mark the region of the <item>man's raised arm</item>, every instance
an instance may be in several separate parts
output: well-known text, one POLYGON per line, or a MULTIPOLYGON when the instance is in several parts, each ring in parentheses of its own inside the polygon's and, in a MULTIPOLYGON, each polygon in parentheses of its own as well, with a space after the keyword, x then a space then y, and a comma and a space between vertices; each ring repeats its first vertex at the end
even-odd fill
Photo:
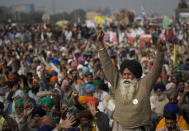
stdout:
POLYGON ((163 62, 164 58, 164 53, 166 50, 166 42, 162 40, 161 39, 158 43, 158 47, 157 52, 154 63, 153 64, 152 70, 148 73, 144 79, 146 80, 147 87, 148 89, 146 90, 150 91, 160 75, 162 71, 163 62))
POLYGON ((103 70, 105 74, 106 79, 110 82, 112 87, 116 87, 117 85, 118 75, 119 75, 117 70, 116 67, 114 67, 109 56, 105 47, 103 41, 104 34, 103 31, 99 31, 97 35, 97 39, 99 44, 99 52, 98 50, 100 61, 102 65, 103 70))

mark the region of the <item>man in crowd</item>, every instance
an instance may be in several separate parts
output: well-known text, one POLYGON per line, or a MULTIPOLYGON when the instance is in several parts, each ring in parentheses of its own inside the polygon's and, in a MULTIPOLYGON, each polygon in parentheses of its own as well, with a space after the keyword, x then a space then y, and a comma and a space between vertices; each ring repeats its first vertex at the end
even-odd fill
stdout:
POLYGON ((177 124, 176 113, 167 112, 166 114, 165 112, 165 122, 167 124, 163 127, 158 129, 157 131, 184 131, 184 129, 180 127, 177 126, 177 124))
POLYGON ((160 75, 163 63, 164 53, 166 49, 166 45, 165 41, 159 40, 157 53, 153 68, 152 69, 143 79, 141 79, 142 73, 142 68, 140 64, 140 63, 135 60, 124 60, 120 67, 120 74, 118 71, 112 64, 111 60, 107 52, 103 42, 104 33, 101 31, 99 31, 97 37, 97 41, 98 39, 100 50, 99 48, 99 53, 100 59, 105 75, 107 79, 111 84, 111 86, 115 88, 115 106, 114 119, 115 121, 113 127, 113 131, 124 131, 131 130, 135 131, 142 130, 142 129, 149 130, 150 120, 150 111, 151 113, 150 105, 150 101, 149 99, 152 88, 155 83, 157 79, 160 75))

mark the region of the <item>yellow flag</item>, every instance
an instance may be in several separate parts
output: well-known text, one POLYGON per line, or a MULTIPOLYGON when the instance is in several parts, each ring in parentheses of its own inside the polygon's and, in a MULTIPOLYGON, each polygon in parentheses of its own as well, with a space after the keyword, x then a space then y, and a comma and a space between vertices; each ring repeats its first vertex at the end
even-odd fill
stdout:
POLYGON ((176 44, 174 44, 174 66, 177 67, 178 65, 177 53, 176 48, 176 44))
POLYGON ((95 22, 97 22, 99 24, 103 24, 105 21, 103 17, 99 16, 95 16, 94 20, 95 18, 95 22))

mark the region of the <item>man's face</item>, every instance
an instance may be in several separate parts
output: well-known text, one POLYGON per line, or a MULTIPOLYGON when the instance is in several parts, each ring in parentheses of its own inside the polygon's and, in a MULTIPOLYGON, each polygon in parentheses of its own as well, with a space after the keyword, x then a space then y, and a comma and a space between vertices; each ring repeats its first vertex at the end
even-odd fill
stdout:
POLYGON ((124 70, 122 74, 122 79, 128 79, 133 80, 135 77, 133 73, 129 70, 127 68, 125 69, 124 70))
POLYGON ((23 104, 17 104, 16 109, 16 113, 19 114, 23 113, 23 109, 24 109, 22 105, 23 104))
POLYGON ((41 119, 42 118, 38 115, 40 114, 36 114, 33 118, 29 124, 29 127, 32 128, 39 128, 41 119))
POLYGON ((91 121, 87 118, 84 117, 80 119, 81 126, 84 127, 90 127, 91 126, 90 122, 91 121))
POLYGON ((88 83, 92 83, 93 81, 93 76, 91 75, 90 74, 87 78, 88 83))
POLYGON ((47 111, 45 112, 50 112, 51 111, 51 107, 49 105, 45 104, 44 103, 43 110, 47 111))
POLYGON ((174 104, 178 103, 177 102, 177 99, 175 95, 170 95, 169 99, 169 103, 174 104))
POLYGON ((50 83, 51 87, 54 87, 57 82, 56 80, 51 80, 50 83))
POLYGON ((92 91, 88 89, 86 92, 86 95, 89 96, 93 96, 93 92, 92 91))
POLYGON ((185 86, 184 83, 185 82, 179 82, 177 88, 182 92, 183 91, 185 86))
POLYGON ((6 120, 3 124, 2 129, 2 131, 11 131, 11 129, 7 123, 6 120))
POLYGON ((9 79, 9 86, 12 88, 15 84, 15 83, 14 79, 9 79))
POLYGON ((176 129, 176 121, 174 120, 170 120, 166 119, 165 121, 167 129, 169 130, 167 131, 173 131, 171 130, 176 129))
POLYGON ((65 105, 61 105, 60 111, 62 116, 66 116, 68 109, 69 108, 65 105))
POLYGON ((162 93, 161 89, 158 88, 156 92, 159 97, 162 93))
POLYGON ((185 65, 188 66, 189 66, 189 62, 185 62, 185 65))
POLYGON ((177 78, 176 77, 172 77, 172 80, 171 81, 175 83, 177 83, 177 78))
POLYGON ((76 72, 78 71, 73 71, 72 73, 72 77, 75 78, 77 78, 78 73, 76 72))
POLYGON ((62 60, 61 63, 61 65, 66 65, 67 62, 64 60, 62 60))
POLYGON ((39 90, 39 84, 35 83, 33 83, 32 86, 32 90, 37 93, 39 90))

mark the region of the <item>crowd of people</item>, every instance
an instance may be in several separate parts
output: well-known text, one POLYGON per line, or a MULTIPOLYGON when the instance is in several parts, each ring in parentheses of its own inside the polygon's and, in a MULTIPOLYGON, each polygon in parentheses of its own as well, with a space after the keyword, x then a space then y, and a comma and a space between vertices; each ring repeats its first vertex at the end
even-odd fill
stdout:
POLYGON ((188 130, 189 122, 189 39, 189 25, 174 22, 166 29, 159 25, 154 25, 146 24, 142 26, 135 24, 125 25, 114 23, 104 26, 99 25, 89 28, 84 24, 74 24, 70 22, 63 27, 51 24, 34 24, 30 25, 24 24, 18 24, 15 27, 10 24, 0 24, 0 124, 1 131, 112 131, 178 131, 188 130), (128 40, 127 33, 139 30, 152 36, 150 40, 141 40, 136 37, 132 42, 128 40), (106 33, 106 41, 103 35, 106 33))

